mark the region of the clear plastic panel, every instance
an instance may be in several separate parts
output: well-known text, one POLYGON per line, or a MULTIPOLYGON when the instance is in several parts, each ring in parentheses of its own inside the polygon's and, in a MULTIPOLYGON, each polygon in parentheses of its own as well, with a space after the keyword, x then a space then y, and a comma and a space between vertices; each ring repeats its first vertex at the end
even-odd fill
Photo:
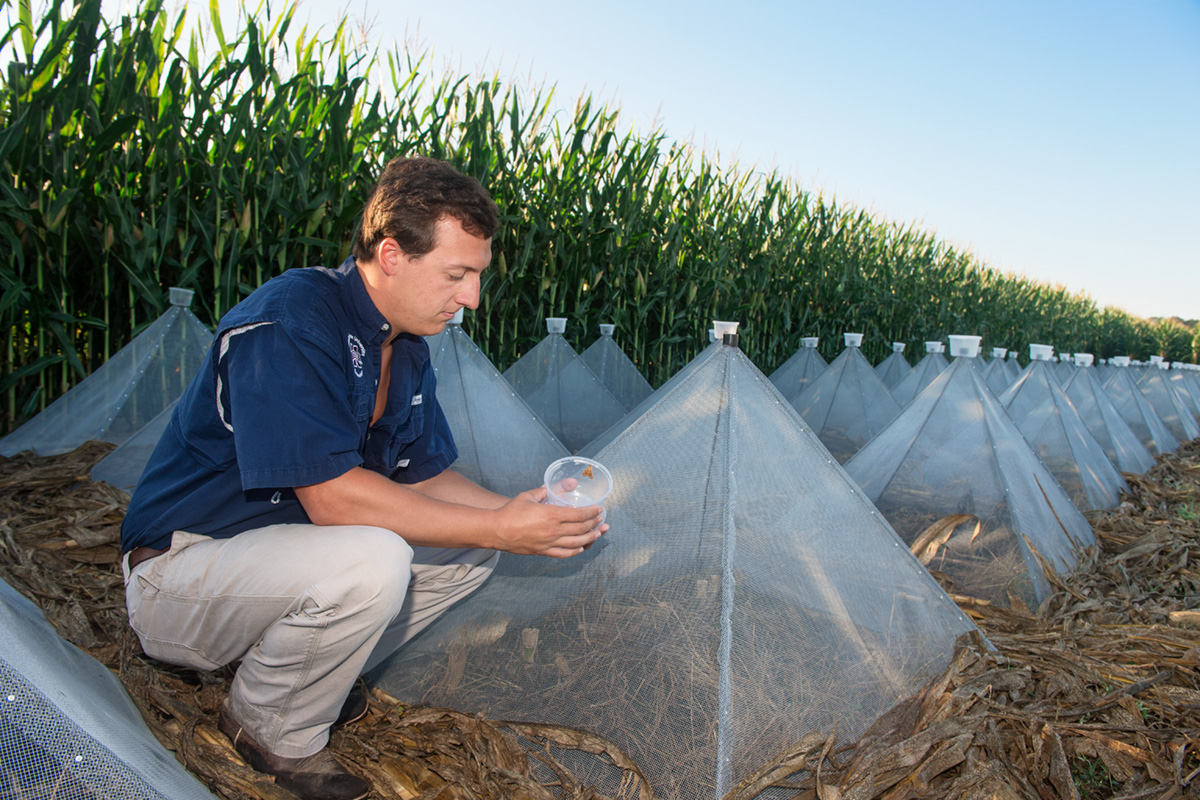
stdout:
POLYGON ((906 406, 929 385, 934 381, 938 375, 948 367, 948 363, 940 353, 933 352, 928 354, 912 368, 911 372, 898 382, 891 390, 893 397, 902 408, 906 406))
MULTIPOLYGON (((596 731, 628 752, 648 776, 658 797, 713 800, 806 734, 821 730, 851 741, 894 704, 945 668, 957 635, 974 630, 784 400, 737 348, 723 347, 703 353, 683 378, 655 393, 655 403, 596 455, 613 473, 615 486, 607 504, 610 530, 590 551, 569 560, 506 556, 489 582, 385 662, 377 676, 380 686, 408 702, 444 705, 497 718, 555 723, 596 731)), ((603 794, 617 795, 620 771, 599 769, 587 775, 603 794)))

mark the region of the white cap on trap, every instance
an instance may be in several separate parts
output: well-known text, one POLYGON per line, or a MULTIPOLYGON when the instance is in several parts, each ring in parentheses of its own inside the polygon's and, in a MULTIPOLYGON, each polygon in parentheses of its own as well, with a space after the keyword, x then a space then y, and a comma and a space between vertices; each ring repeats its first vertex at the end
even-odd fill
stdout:
POLYGON ((714 334, 717 340, 721 341, 725 335, 737 335, 739 322, 714 320, 713 325, 714 334))
POLYGON ((1157 362, 1151 362, 1156 363, 1157 367, 1162 370, 1166 370, 1170 367, 1169 363, 1161 360, 1157 362))
POLYGON ((846 347, 860 347, 862 342, 863 337, 863 333, 844 333, 844 343, 846 347))
POLYGON ((565 332, 566 322, 566 318, 546 318, 546 324, 548 333, 556 333, 561 334, 565 332))
POLYGON ((716 335, 714 329, 711 328, 707 330, 708 336, 708 340, 710 344, 717 342, 716 335))
POLYGON ((926 352, 930 354, 941 352, 941 347, 942 343, 939 341, 926 341, 925 344, 926 352))
POLYGON ((600 324, 599 326, 600 332, 602 336, 612 336, 614 332, 615 328, 615 324, 600 324))
POLYGON ((906 345, 902 342, 892 342, 892 351, 895 353, 903 353, 906 345))
POLYGON ((973 358, 979 354, 982 337, 973 335, 949 335, 951 356, 973 358))
POLYGON ((1076 367, 1091 367, 1094 362, 1094 355, 1089 353, 1074 353, 1076 367))
POLYGON ((1018 358, 1018 354, 1016 349, 1008 351, 1008 357, 1010 360, 1014 360, 1018 358))
POLYGON ((1159 355, 1152 355, 1148 358, 1151 364, 1159 364, 1163 362, 1163 356, 1159 355))
POLYGON ((1109 359, 1109 364, 1121 367, 1126 367, 1130 366, 1131 358, 1128 356, 1114 356, 1109 359))
POLYGON ((460 308, 449 321, 448 324, 461 325, 463 320, 464 308, 460 308))
POLYGON ((1171 362, 1171 369, 1181 370, 1186 368, 1186 364, 1184 362, 1180 362, 1176 361, 1177 362, 1171 362))
POLYGON ((995 358, 1003 359, 1007 352, 1007 348, 999 347, 992 347, 992 357, 995 358))
POLYGON ((801 340, 803 348, 815 349, 818 345, 819 341, 819 337, 803 337, 801 340))
POLYGON ((1052 361, 1054 347, 1052 345, 1038 344, 1030 344, 1030 356, 1032 360, 1043 361, 1052 361))
POLYGON ((169 287, 169 304, 175 306, 188 307, 193 299, 194 291, 185 289, 178 287, 169 287))

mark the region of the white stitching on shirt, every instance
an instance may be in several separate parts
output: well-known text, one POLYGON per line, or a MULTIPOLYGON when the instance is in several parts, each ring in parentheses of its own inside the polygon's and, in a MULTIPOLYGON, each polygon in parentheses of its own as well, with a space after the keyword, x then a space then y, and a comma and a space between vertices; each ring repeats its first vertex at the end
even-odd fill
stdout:
MULTIPOLYGON (((228 351, 230 339, 233 335, 243 333, 261 326, 275 324, 271 321, 245 325, 225 332, 220 341, 217 360, 218 366, 228 351)), ((227 419, 227 414, 221 403, 220 399, 223 386, 219 367, 216 378, 216 402, 219 418, 228 431, 233 432, 233 427, 227 419)))

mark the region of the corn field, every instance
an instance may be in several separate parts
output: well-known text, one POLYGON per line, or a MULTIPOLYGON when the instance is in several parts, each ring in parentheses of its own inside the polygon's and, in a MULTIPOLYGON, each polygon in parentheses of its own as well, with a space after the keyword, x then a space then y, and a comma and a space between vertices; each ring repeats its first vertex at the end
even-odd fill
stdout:
POLYGON ((518 86, 497 76, 435 74, 425 53, 378 49, 357 39, 345 21, 328 32, 297 29, 294 4, 222 21, 214 1, 206 19, 169 14, 162 0, 147 0, 117 21, 102 17, 99 0, 50 0, 39 10, 28 0, 4 0, 7 30, 0 42, 0 329, 4 333, 0 432, 10 430, 78 382, 165 310, 170 285, 197 290, 193 310, 209 325, 261 283, 289 267, 339 264, 349 252, 358 212, 384 161, 397 155, 420 154, 446 159, 487 186, 501 207, 501 225, 479 307, 463 327, 501 370, 544 336, 544 316, 568 317, 568 338, 580 349, 596 337, 599 322, 616 323, 618 340, 652 384, 659 385, 698 352, 714 317, 742 322, 742 348, 767 373, 798 349, 800 336, 819 335, 827 358, 840 352, 843 331, 865 332, 864 353, 878 361, 896 340, 917 344, 953 333, 979 333, 985 345, 1024 349, 1031 340, 1105 356, 1122 353, 1141 358, 1160 351, 1154 325, 1060 289, 1001 273, 929 234, 826 199, 777 176, 718 164, 690 146, 672 144, 663 131, 637 132, 622 128, 618 110, 582 96, 564 111, 551 89, 518 86))

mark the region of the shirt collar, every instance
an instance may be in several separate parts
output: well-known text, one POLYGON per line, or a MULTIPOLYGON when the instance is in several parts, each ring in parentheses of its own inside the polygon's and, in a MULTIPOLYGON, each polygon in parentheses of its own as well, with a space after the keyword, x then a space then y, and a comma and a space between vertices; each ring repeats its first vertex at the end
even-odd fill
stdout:
POLYGON ((361 324, 364 331, 372 331, 369 341, 373 344, 381 344, 391 333, 391 325, 375 305, 370 296, 357 266, 356 256, 351 255, 338 267, 337 272, 347 276, 350 297, 353 309, 361 324))

